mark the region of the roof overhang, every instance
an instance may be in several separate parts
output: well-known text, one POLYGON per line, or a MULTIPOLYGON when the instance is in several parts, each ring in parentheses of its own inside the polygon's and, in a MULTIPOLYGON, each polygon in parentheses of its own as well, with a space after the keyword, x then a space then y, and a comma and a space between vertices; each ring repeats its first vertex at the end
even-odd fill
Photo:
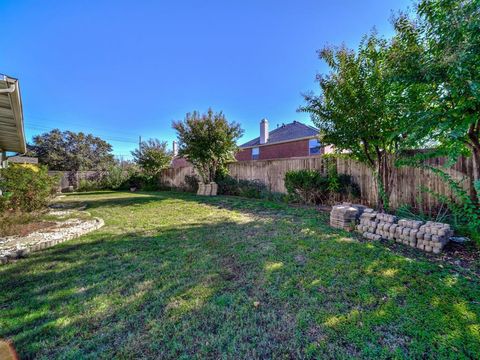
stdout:
POLYGON ((19 84, 19 80, 0 74, 0 151, 6 151, 22 153, 26 153, 26 148, 23 113, 19 84))
POLYGON ((281 144, 286 143, 312 139, 314 139, 318 137, 314 135, 313 136, 309 136, 291 139, 282 141, 272 142, 268 142, 264 144, 260 144, 248 146, 239 146, 239 147, 241 150, 253 148, 262 147, 272 145, 281 144))

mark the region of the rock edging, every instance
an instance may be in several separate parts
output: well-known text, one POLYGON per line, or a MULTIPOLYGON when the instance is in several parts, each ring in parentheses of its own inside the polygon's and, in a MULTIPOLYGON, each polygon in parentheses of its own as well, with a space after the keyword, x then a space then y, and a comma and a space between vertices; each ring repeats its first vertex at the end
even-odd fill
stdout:
MULTIPOLYGON (((26 238, 26 243, 20 246, 17 245, 16 248, 9 248, 2 250, 0 248, 0 265, 5 264, 12 260, 24 257, 30 253, 36 252, 79 237, 96 230, 104 226, 104 220, 100 218, 94 218, 90 220, 84 221, 77 219, 70 220, 62 224, 63 227, 55 229, 55 231, 40 231, 34 232, 24 237, 26 238), (72 225, 66 227, 63 225, 72 225)), ((12 236, 5 239, 18 239, 20 236, 12 236)))

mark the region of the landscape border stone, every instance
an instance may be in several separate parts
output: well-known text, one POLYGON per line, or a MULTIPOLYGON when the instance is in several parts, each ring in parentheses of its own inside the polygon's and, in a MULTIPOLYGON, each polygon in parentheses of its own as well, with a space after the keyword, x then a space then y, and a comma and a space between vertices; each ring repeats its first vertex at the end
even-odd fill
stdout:
MULTIPOLYGON (((9 261, 24 257, 31 253, 40 251, 54 246, 61 243, 74 239, 101 228, 105 224, 103 219, 94 217, 95 218, 80 222, 81 223, 75 223, 69 227, 62 227, 55 230, 57 231, 38 231, 25 236, 34 238, 39 237, 39 241, 28 244, 24 244, 16 249, 10 249, 3 251, 3 254, 0 254, 0 265, 7 264, 9 261), (41 239, 43 236, 44 240, 41 239)), ((19 238, 19 236, 12 236, 6 238, 19 238)))

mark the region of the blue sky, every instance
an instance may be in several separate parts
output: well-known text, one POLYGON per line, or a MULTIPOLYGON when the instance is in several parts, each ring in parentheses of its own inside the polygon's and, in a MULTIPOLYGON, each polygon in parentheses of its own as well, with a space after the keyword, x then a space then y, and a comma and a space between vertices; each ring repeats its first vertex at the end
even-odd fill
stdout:
POLYGON ((0 37, 0 72, 20 79, 27 137, 56 128, 90 132, 107 140, 114 146, 114 154, 128 156, 138 141, 138 136, 171 141, 176 137, 170 122, 183 118, 186 112, 205 109, 223 110, 229 120, 240 122, 246 131, 241 143, 258 135, 260 118, 267 117, 272 126, 297 120, 310 123, 308 115, 295 112, 303 101, 301 93, 311 90, 318 91, 314 74, 326 71, 326 66, 317 59, 316 50, 327 44, 356 47, 362 36, 375 26, 378 32, 388 36, 393 32, 389 21, 393 11, 404 10, 412 3, 408 0, 264 1, 125 1, 119 0, 75 1, 0 0, 0 10, 4 35, 0 37))

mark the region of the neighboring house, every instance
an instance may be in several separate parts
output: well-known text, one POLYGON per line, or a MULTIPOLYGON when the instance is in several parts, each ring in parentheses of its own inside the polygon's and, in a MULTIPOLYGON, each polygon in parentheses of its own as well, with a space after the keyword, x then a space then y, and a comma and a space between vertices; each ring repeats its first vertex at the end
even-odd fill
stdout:
POLYGON ((179 156, 178 155, 178 145, 176 141, 173 141, 172 145, 172 149, 173 157, 171 163, 171 167, 176 168, 184 167, 192 165, 184 158, 179 156))
POLYGON ((278 126, 275 130, 269 131, 267 119, 263 119, 260 124, 260 136, 241 145, 240 150, 236 155, 237 161, 260 160, 313 156, 322 155, 325 150, 321 145, 317 139, 319 131, 315 128, 296 121, 278 126))
POLYGON ((11 156, 7 158, 7 163, 25 164, 29 164, 38 165, 38 159, 37 157, 21 156, 11 156))
POLYGON ((19 84, 18 80, 4 75, 0 74, 0 167, 6 166, 7 160, 6 152, 14 152, 22 154, 26 153, 26 145, 25 138, 23 114, 21 98, 19 84))

